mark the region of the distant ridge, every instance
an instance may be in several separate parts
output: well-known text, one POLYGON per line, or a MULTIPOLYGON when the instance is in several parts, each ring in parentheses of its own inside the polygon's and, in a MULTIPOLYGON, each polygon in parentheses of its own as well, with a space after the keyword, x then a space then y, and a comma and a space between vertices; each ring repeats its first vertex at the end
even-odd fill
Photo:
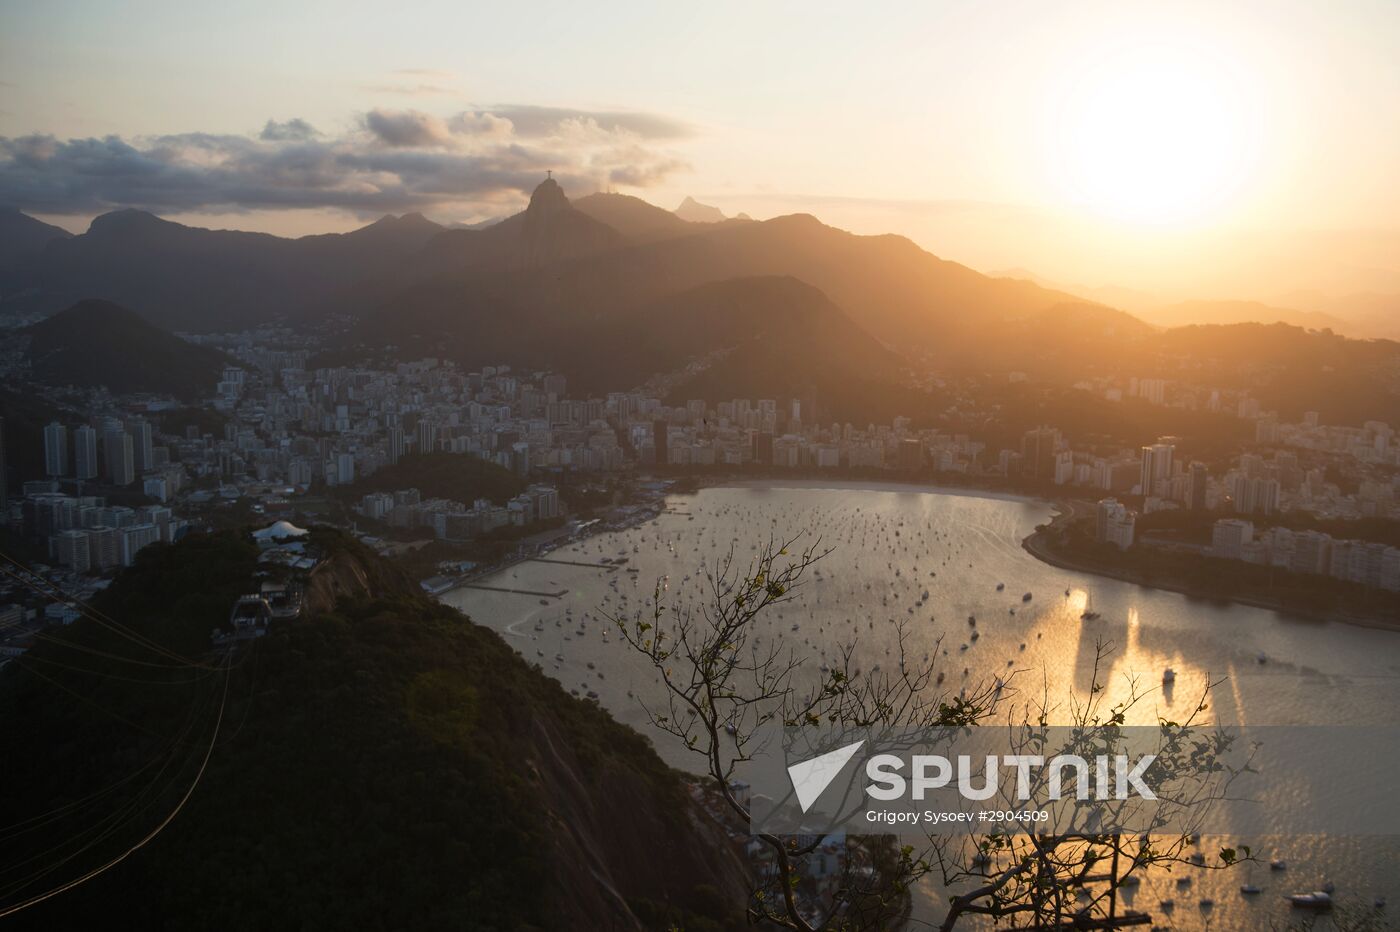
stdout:
POLYGON ((633 239, 644 239, 683 234, 694 230, 693 224, 674 213, 655 206, 639 198, 621 194, 600 192, 585 196, 574 202, 575 208, 616 230, 624 236, 633 239))
POLYGON ((5 287, 5 278, 37 260, 45 247, 51 242, 70 238, 72 234, 62 228, 48 224, 26 215, 14 208, 0 206, 0 295, 5 287))
POLYGON ((701 204, 688 195, 673 213, 685 221, 700 223, 720 223, 728 218, 717 207, 701 204))

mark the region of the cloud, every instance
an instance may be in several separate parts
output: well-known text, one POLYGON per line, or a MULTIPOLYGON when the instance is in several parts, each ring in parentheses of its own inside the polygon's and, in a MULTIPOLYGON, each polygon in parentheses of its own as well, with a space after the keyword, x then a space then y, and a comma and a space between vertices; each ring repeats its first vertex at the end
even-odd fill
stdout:
POLYGON ((426 83, 414 83, 412 84, 384 84, 362 85, 360 89, 375 94, 389 94, 405 96, 459 95, 459 91, 446 86, 426 83))
POLYGON ((318 131, 303 119, 296 118, 283 122, 279 122, 269 119, 260 134, 259 138, 268 141, 304 141, 319 135, 318 131))
POLYGON ((684 161, 641 131, 572 111, 554 111, 565 116, 542 120, 534 107, 525 132, 503 112, 493 109, 460 112, 446 117, 420 111, 376 108, 363 115, 341 135, 322 133, 303 119, 271 120, 255 135, 192 132, 149 137, 60 138, 41 134, 0 138, 0 201, 35 213, 86 215, 121 207, 137 207, 158 212, 187 213, 314 208, 342 209, 363 216, 419 210, 449 219, 499 212, 521 204, 548 168, 572 196, 611 185, 648 187, 685 168, 684 161))
POLYGON ((491 114, 510 120, 519 135, 529 137, 550 135, 558 131, 560 126, 570 121, 589 121, 609 133, 627 133, 646 139, 681 139, 694 135, 693 129, 682 122, 660 115, 641 112, 607 111, 590 111, 530 105, 498 105, 485 109, 491 114))
POLYGON ((457 74, 450 70, 426 68, 403 68, 394 70, 393 74, 403 76, 448 80, 457 78, 457 74))
POLYGON ((392 147, 419 147, 448 145, 453 142, 452 132, 441 118, 416 110, 393 111, 375 108, 365 115, 365 126, 380 142, 392 147))
POLYGON ((612 168, 608 173, 609 181, 613 184, 632 187, 652 187, 664 181, 666 177, 689 168, 688 164, 680 160, 667 160, 648 164, 628 164, 612 168))

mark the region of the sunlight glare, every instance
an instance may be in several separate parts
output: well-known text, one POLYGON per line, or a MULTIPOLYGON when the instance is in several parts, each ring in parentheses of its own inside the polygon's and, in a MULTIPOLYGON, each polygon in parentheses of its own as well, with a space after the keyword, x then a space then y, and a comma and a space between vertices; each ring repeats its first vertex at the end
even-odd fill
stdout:
POLYGON ((1088 65, 1065 96, 1058 128, 1057 173, 1070 198, 1114 219, 1146 224, 1166 224, 1200 219, 1227 206, 1246 180, 1257 156, 1257 133, 1238 70, 1190 47, 1153 46, 1119 50, 1088 65))

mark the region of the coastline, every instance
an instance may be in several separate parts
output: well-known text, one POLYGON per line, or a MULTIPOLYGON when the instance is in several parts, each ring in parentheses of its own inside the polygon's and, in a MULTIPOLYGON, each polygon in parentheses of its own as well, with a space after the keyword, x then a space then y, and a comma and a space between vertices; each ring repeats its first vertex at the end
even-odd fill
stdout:
POLYGON ((629 503, 635 512, 624 520, 611 522, 601 518, 591 521, 586 532, 577 536, 562 535, 527 554, 517 553, 499 562, 472 570, 456 578, 447 587, 428 593, 432 598, 440 598, 479 579, 504 571, 522 562, 545 555, 566 544, 589 538, 598 534, 621 530, 652 520, 667 510, 666 499, 675 496, 688 496, 707 488, 722 488, 844 490, 946 495, 1007 501, 1056 508, 1058 503, 1044 496, 968 486, 933 484, 919 479, 879 478, 827 478, 806 476, 789 478, 760 477, 746 478, 738 474, 693 474, 637 476, 639 482, 662 481, 678 484, 684 482, 687 486, 680 490, 669 490, 656 499, 642 498, 629 503))
POLYGON ((1022 548, 1041 562, 1059 568, 1135 584, 1147 588, 1174 592, 1193 598, 1216 602, 1232 603, 1275 612, 1279 614, 1314 623, 1336 623, 1388 631, 1400 631, 1400 620, 1351 613, 1334 609, 1322 610, 1309 609, 1277 599, 1256 596, 1222 595, 1175 581, 1161 581, 1145 582, 1137 573, 1115 567, 1107 567, 1091 560, 1078 559, 1058 553, 1048 544, 1046 530, 1072 522, 1077 516, 1074 501, 1053 502, 1056 511, 1050 522, 1042 526, 1021 541, 1022 548))
POLYGON ((796 478, 788 480, 758 479, 718 479, 700 482, 696 488, 741 488, 867 491, 949 495, 1058 507, 1059 503, 1045 497, 1026 493, 1006 492, 975 487, 932 484, 918 480, 902 480, 796 478))
MULTIPOLYGON (((481 578, 496 574, 531 559, 543 556, 569 543, 648 522, 667 510, 666 499, 676 495, 687 496, 707 488, 828 490, 847 490, 946 495, 1005 501, 1051 508, 1051 519, 1020 541, 1022 549, 1041 562, 1054 567, 1115 580, 1213 602, 1241 605, 1273 612, 1310 623, 1336 623, 1388 631, 1400 631, 1400 620, 1330 609, 1320 610, 1300 606, 1283 598, 1243 595, 1222 595, 1179 581, 1158 579, 1147 583, 1137 572, 1060 554, 1049 545, 1046 532, 1081 518, 1080 506, 1088 503, 1067 499, 1053 499, 1040 495, 963 486, 951 486, 910 479, 792 477, 746 477, 735 475, 691 476, 685 489, 666 492, 658 498, 634 501, 629 507, 636 510, 622 521, 593 520, 581 535, 562 535, 527 553, 519 553, 488 567, 479 567, 457 579, 447 588, 428 594, 437 600, 481 578)), ((650 478, 675 481, 681 477, 660 476, 650 478)))

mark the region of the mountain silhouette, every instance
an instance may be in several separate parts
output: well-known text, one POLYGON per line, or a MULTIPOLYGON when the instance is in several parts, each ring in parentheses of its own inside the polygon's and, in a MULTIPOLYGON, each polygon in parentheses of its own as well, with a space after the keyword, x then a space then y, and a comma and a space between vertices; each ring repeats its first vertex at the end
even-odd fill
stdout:
POLYGON ((211 394, 229 357, 215 350, 191 344, 155 326, 129 310, 107 301, 86 300, 19 332, 28 342, 26 354, 33 380, 55 386, 106 387, 116 393, 149 393, 171 395, 189 401, 211 394))
POLYGON ((674 212, 676 216, 686 221, 702 223, 719 223, 727 219, 723 212, 715 207, 699 203, 691 197, 687 196, 674 212))

